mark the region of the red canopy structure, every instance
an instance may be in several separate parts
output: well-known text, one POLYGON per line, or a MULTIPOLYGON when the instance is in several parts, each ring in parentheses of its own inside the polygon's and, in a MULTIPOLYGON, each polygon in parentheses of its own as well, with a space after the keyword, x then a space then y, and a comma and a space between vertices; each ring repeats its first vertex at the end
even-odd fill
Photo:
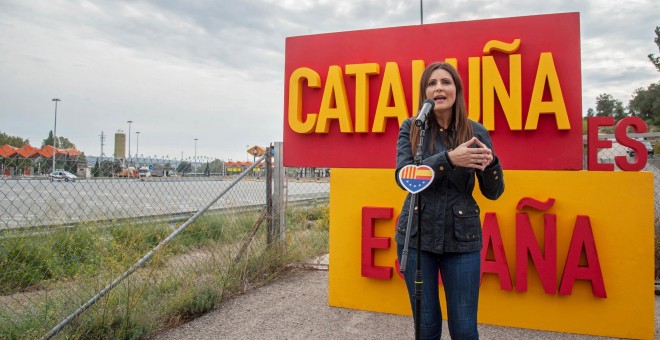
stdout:
MULTIPOLYGON (((51 145, 47 145, 39 149, 39 154, 43 157, 48 158, 52 158, 53 156, 53 152, 54 148, 51 145)), ((69 155, 69 154, 66 149, 62 149, 57 148, 55 151, 56 157, 69 155)))
POLYGON ((0 157, 5 158, 13 157, 17 155, 17 148, 14 147, 7 144, 6 144, 0 147, 0 157))
POLYGON ((39 151, 39 149, 35 148, 28 144, 27 144, 22 147, 18 149, 17 150, 18 155, 22 158, 36 158, 40 156, 39 151))
POLYGON ((76 157, 80 156, 81 152, 74 148, 67 148, 65 150, 70 157, 76 157))
POLYGON ((43 157, 48 158, 52 158, 53 156, 53 147, 49 145, 43 147, 39 150, 39 154, 43 157))

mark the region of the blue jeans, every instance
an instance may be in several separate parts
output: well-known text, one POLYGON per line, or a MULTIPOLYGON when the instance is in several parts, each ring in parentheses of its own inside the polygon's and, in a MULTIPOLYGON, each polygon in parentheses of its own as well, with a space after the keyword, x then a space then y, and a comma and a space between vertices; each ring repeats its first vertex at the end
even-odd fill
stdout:
MULTIPOLYGON (((480 270, 481 256, 479 252, 437 254, 421 251, 421 268, 423 277, 421 307, 420 330, 420 339, 440 339, 442 330, 442 314, 439 301, 438 272, 441 273, 446 298, 449 332, 452 339, 478 339, 477 318, 480 278, 480 270)), ((417 249, 409 248, 407 269, 404 275, 412 309, 415 315, 415 301, 414 296, 417 249)), ((403 246, 398 244, 397 252, 400 261, 403 246)))

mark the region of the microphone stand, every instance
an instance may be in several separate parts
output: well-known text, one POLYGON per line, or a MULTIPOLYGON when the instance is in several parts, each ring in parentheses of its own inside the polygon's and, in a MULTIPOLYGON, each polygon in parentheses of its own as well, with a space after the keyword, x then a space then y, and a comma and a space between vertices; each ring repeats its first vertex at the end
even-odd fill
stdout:
MULTIPOLYGON (((402 251, 402 260, 400 264, 400 272, 405 273, 407 267, 410 237, 412 226, 413 212, 417 212, 417 248, 416 252, 417 258, 415 275, 414 306, 415 339, 420 339, 421 319, 422 288, 423 280, 421 265, 421 238, 422 234, 421 221, 421 196, 416 193, 411 193, 410 205, 405 238, 404 247, 402 251)), ((421 165, 422 160, 425 131, 425 123, 420 122, 420 131, 416 154, 414 157, 414 164, 417 166, 421 165)))

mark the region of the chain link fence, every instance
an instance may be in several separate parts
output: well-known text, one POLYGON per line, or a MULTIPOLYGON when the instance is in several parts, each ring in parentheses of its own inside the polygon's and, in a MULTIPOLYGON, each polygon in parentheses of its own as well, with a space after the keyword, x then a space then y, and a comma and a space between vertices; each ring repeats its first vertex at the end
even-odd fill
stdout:
MULTIPOLYGON (((199 163, 158 158, 115 159, 71 157, 45 158, 0 157, 0 339, 52 337, 81 338, 135 338, 152 336, 160 330, 175 326, 213 309, 224 299, 270 281, 292 266, 327 253, 328 237, 329 169, 281 168, 280 142, 266 151, 275 157, 263 157, 254 163, 211 161, 199 163)), ((614 157, 625 156, 632 164, 639 156, 617 143, 613 136, 600 136, 613 141, 612 148, 598 151, 598 162, 615 164, 614 157)), ((648 134, 642 137, 651 144, 644 170, 653 172, 655 193, 660 189, 659 177, 660 159, 653 150, 658 135, 648 134)), ((660 227, 660 202, 655 194, 656 278, 659 272, 657 238, 660 227)))
MULTIPOLYGON (((599 150, 597 157, 599 163, 610 164, 614 166, 615 171, 622 171, 616 164, 615 157, 625 157, 627 162, 632 164, 639 162, 639 157, 646 158, 646 163, 641 171, 645 171, 653 173, 654 187, 654 217, 655 245, 655 270, 656 292, 660 294, 660 192, 660 155, 657 155, 656 149, 660 149, 659 143, 660 137, 660 132, 654 132, 650 133, 633 133, 628 135, 645 145, 646 155, 637 155, 634 150, 626 146, 619 144, 613 134, 603 134, 599 136, 599 139, 612 141, 612 147, 599 150)), ((587 164, 585 151, 585 169, 587 164)))
POLYGON ((229 164, 219 161, 199 163, 153 158, 125 160, 101 159, 91 161, 88 168, 80 157, 51 159, 14 157, 0 160, 0 211, 0 339, 56 337, 72 338, 135 338, 152 336, 160 330, 177 325, 213 309, 224 299, 270 281, 292 266, 327 253, 329 186, 327 170, 282 168, 278 142, 275 147, 266 149, 274 158, 263 156, 254 163, 229 164))

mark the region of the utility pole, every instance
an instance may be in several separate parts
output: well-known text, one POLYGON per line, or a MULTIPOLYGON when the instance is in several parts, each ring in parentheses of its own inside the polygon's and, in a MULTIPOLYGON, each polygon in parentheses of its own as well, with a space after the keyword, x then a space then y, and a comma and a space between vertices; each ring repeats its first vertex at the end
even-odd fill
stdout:
POLYGON ((57 103, 62 100, 55 98, 51 100, 56 103, 55 104, 55 118, 54 122, 53 139, 53 157, 52 161, 53 165, 52 167, 52 171, 55 171, 56 163, 55 165, 56 157, 57 138, 56 136, 57 116, 57 103))
POLYGON ((101 149, 100 157, 102 158, 104 155, 103 147, 104 147, 105 136, 103 131, 101 131, 100 139, 101 149))

